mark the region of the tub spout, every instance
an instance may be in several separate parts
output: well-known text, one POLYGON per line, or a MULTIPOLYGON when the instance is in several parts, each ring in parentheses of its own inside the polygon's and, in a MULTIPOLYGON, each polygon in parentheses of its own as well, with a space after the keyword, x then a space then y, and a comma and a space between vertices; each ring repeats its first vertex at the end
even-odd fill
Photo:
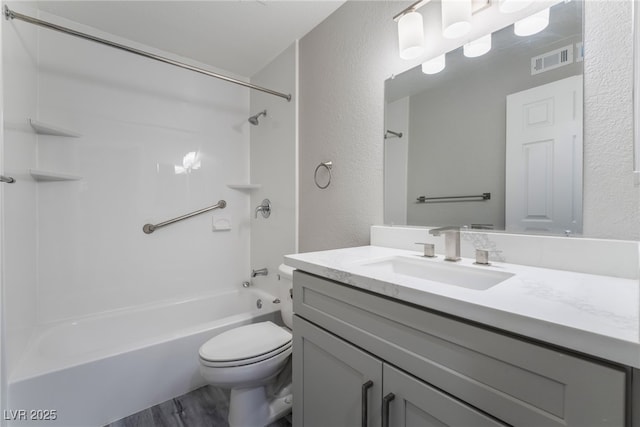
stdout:
POLYGON ((252 279, 253 278, 259 275, 263 276, 267 276, 268 274, 268 269, 266 268, 262 268, 257 270, 253 269, 251 275, 252 279))

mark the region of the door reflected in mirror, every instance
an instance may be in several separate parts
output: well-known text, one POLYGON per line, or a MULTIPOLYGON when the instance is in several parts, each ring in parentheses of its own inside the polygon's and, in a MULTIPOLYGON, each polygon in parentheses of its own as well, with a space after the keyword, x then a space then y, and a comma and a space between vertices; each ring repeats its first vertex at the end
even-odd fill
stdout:
POLYGON ((581 1, 560 2, 551 8, 549 26, 538 34, 527 37, 515 36, 513 25, 492 34, 492 50, 479 57, 465 57, 461 48, 447 54, 446 68, 438 74, 425 75, 420 66, 385 81, 385 224, 431 226, 456 225, 521 233, 581 234, 582 230, 582 45, 583 25, 581 1))

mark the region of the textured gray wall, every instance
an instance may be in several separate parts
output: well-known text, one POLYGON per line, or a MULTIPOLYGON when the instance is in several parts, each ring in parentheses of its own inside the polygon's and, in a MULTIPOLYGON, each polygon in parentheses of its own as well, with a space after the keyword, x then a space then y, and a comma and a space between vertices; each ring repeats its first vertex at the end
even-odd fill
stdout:
POLYGON ((640 187, 634 187, 632 174, 633 166, 633 113, 632 109, 633 81, 632 6, 630 1, 587 1, 585 9, 586 32, 585 37, 585 130, 584 165, 584 227, 585 235, 596 237, 640 240, 640 187))
MULTIPOLYGON (((369 244, 369 226, 383 223, 383 166, 384 80, 417 64, 398 58, 396 25, 390 18, 410 2, 348 2, 300 41, 300 109, 299 113, 300 169, 300 216, 299 249, 305 251, 369 244), (326 190, 318 190, 313 183, 313 174, 318 162, 332 160, 334 164, 332 185, 326 190)), ((633 144, 631 99, 632 85, 631 1, 619 2, 587 2, 585 9, 587 59, 585 63, 585 145, 584 234, 591 237, 629 239, 640 240, 639 188, 633 186, 632 159, 633 144)))

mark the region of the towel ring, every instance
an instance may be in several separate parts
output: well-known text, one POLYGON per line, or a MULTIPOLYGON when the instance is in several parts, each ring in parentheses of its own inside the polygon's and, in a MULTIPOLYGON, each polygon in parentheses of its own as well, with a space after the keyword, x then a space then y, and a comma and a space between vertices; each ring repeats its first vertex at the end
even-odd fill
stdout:
POLYGON ((332 165, 332 161, 328 161, 326 162, 321 162, 316 168, 314 174, 314 180, 317 187, 321 189, 326 189, 331 183, 332 176, 331 171, 332 165), (327 170, 329 177, 328 182, 323 186, 318 183, 318 179, 317 177, 319 169, 321 168, 323 167, 327 170))

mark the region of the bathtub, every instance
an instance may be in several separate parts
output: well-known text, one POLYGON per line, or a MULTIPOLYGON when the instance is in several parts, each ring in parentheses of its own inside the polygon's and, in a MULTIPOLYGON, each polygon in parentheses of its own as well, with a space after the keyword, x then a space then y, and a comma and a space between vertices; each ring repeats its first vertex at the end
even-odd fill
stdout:
POLYGON ((270 320, 281 324, 278 305, 273 303, 275 297, 256 289, 248 288, 185 300, 124 310, 48 325, 35 333, 18 366, 9 378, 8 407, 3 413, 3 419, 10 426, 41 425, 52 426, 102 426, 131 414, 188 392, 205 384, 199 373, 198 348, 208 339, 230 328, 258 321, 270 320))

